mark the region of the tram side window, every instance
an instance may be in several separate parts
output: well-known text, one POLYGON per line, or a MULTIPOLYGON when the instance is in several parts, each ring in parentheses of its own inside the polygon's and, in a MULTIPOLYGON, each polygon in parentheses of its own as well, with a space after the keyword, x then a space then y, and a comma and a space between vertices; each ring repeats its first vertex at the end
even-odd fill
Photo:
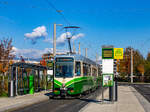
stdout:
POLYGON ((75 76, 80 76, 81 74, 81 63, 80 62, 76 62, 75 65, 75 72, 77 75, 75 76))
POLYGON ((88 76, 91 76, 91 65, 88 65, 88 76))
POLYGON ((83 63, 83 75, 86 76, 88 75, 88 68, 87 64, 83 63))
POLYGON ((101 76, 101 70, 102 69, 98 68, 98 76, 101 76))
POLYGON ((97 70, 94 68, 92 68, 92 76, 97 76, 97 70))

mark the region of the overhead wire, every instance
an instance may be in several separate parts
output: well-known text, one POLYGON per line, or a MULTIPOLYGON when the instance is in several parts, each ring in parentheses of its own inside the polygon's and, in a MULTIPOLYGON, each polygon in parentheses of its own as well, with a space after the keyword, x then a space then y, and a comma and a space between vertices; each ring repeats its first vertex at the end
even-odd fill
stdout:
POLYGON ((61 14, 61 11, 56 8, 49 0, 45 0, 51 8, 52 8, 60 15, 61 15, 65 22, 69 25, 70 25, 70 23, 66 18, 62 12, 61 14))

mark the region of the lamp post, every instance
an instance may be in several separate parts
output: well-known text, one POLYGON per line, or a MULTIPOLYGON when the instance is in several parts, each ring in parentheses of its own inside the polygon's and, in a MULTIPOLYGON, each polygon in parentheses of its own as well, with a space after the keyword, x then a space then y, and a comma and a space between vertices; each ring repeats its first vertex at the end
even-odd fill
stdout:
POLYGON ((53 39, 53 55, 55 58, 56 52, 56 26, 59 25, 57 26, 62 26, 62 24, 55 24, 54 22, 54 26, 53 39))
POLYGON ((131 83, 133 83, 133 49, 131 47, 131 83))

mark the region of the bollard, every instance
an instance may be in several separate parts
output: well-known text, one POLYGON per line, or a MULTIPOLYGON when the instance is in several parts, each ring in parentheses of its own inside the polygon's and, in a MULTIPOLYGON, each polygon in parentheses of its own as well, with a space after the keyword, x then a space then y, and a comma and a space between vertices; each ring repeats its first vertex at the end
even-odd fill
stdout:
POLYGON ((13 88, 14 84, 12 79, 11 82, 11 87, 10 91, 11 89, 10 96, 10 97, 14 97, 14 86, 13 88))
POLYGON ((114 95, 116 95, 115 91, 116 93, 116 84, 114 80, 113 91, 113 101, 115 101, 116 96, 114 95))

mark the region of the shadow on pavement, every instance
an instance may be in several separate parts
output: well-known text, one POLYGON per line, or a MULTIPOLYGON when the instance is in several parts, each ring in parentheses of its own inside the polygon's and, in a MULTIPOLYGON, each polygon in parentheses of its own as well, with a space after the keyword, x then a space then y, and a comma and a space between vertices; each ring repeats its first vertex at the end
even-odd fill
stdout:
POLYGON ((43 94, 47 96, 53 95, 53 93, 52 92, 48 92, 48 93, 43 94))
MULTIPOLYGON (((85 101, 89 103, 91 102, 96 103, 98 103, 103 102, 101 101, 103 100, 98 100, 90 99, 81 99, 79 100, 85 101)), ((108 99, 104 99, 103 101, 106 101, 110 101, 108 99)))

